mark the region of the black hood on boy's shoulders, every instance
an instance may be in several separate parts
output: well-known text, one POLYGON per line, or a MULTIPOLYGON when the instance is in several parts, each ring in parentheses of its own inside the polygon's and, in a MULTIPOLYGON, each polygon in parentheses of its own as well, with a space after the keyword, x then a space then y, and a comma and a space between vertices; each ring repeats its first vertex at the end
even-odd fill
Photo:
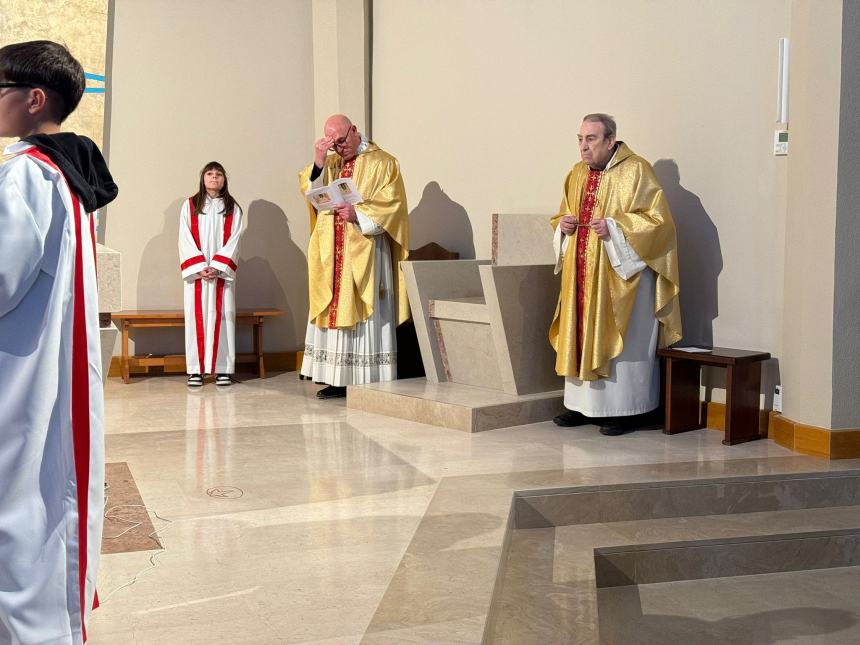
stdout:
POLYGON ((57 165, 87 212, 93 212, 114 200, 119 192, 98 146, 89 138, 71 133, 59 133, 57 134, 39 134, 26 137, 23 140, 35 145, 57 165))

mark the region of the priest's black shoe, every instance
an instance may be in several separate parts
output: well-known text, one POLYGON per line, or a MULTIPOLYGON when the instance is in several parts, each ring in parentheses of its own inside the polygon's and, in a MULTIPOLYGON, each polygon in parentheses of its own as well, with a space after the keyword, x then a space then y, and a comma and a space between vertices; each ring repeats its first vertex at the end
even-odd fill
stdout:
POLYGON ((330 385, 320 390, 316 393, 316 398, 323 399, 342 398, 346 397, 346 387, 338 387, 330 385))
POLYGON ((642 419, 642 415, 634 415, 627 417, 621 417, 606 419, 600 426, 600 433, 606 436, 617 436, 631 432, 640 427, 642 419))
POLYGON ((594 423, 594 420, 578 412, 570 410, 567 411, 553 418, 553 422, 557 425, 563 427, 574 427, 594 423))
POLYGON ((657 409, 646 413, 634 415, 610 418, 603 419, 600 425, 600 433, 608 436, 616 436, 641 429, 652 429, 661 426, 663 421, 663 414, 661 410, 657 409))

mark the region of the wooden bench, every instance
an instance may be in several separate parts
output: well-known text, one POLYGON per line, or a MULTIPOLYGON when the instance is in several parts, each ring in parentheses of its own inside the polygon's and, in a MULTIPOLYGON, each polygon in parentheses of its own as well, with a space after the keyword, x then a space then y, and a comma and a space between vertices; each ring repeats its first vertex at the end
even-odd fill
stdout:
POLYGON ((700 367, 705 366, 723 367, 727 370, 726 393, 725 436, 722 444, 731 445, 759 439, 759 409, 761 374, 761 362, 770 358, 770 353, 716 347, 706 352, 687 352, 676 349, 661 349, 656 353, 665 359, 665 422, 664 433, 673 434, 701 428, 706 425, 700 420, 701 407, 699 399, 700 387, 700 367))
MULTIPOLYGON (((126 310, 112 313, 112 319, 116 320, 121 330, 121 368, 122 378, 125 383, 130 383, 130 368, 135 366, 152 367, 184 364, 185 355, 145 356, 129 356, 129 332, 136 328, 153 328, 184 327, 184 312, 180 310, 126 310)), ((273 308, 263 308, 251 310, 237 310, 236 315, 236 324, 253 324, 253 353, 236 354, 236 363, 255 363, 260 378, 265 378, 265 371, 263 351, 263 326, 266 318, 284 315, 281 310, 273 308)))

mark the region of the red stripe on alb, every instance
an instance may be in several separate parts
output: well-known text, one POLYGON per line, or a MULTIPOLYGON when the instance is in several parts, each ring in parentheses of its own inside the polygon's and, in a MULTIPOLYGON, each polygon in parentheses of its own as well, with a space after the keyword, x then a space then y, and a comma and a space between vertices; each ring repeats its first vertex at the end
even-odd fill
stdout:
POLYGON ((199 263, 205 263, 205 258, 202 254, 189 259, 182 263, 180 267, 183 271, 189 267, 199 263))
MULTIPOLYGON (((232 230, 235 211, 231 211, 231 213, 225 217, 224 224, 222 245, 226 245, 232 235, 232 230)), ((237 269, 237 265, 231 258, 218 254, 216 254, 212 259, 212 261, 218 261, 230 267, 235 272, 237 269)))
POLYGON ((215 255, 212 260, 214 262, 220 262, 230 267, 233 271, 237 271, 237 266, 235 262, 231 259, 225 256, 219 255, 215 255))
POLYGON ((222 318, 223 296, 225 283, 224 279, 219 278, 217 281, 216 294, 216 308, 215 327, 213 337, 213 348, 211 373, 215 373, 217 359, 222 318))
POLYGON ((201 250, 198 215, 195 210, 193 197, 189 198, 189 202, 191 218, 191 229, 192 237, 198 249, 201 250))
MULTIPOLYGON (((202 295, 203 279, 200 278, 195 281, 195 315, 197 343, 200 374, 205 375, 205 357, 204 326, 204 322, 202 302, 202 295)), ((189 203, 191 218, 191 231, 192 237, 198 249, 201 250, 198 215, 195 210, 194 201, 193 197, 189 199, 189 203)), ((199 256, 200 261, 205 262, 205 256, 199 256)))
MULTIPOLYGON (((219 278, 217 281, 216 292, 216 306, 215 327, 213 337, 213 347, 211 369, 211 373, 215 373, 216 369, 221 328, 223 307, 223 298, 225 283, 224 279, 219 278)), ((225 217, 223 235, 223 245, 226 245, 231 236, 234 216, 234 211, 225 217)), ((237 271, 237 265, 228 257, 216 254, 212 260, 224 263, 234 271, 237 271)))
POLYGON ((196 331, 198 354, 200 374, 205 376, 205 350, 203 321, 202 293, 203 281, 204 279, 200 278, 195 281, 195 315, 196 331))
MULTIPOLYGON (((72 349, 72 424, 78 499, 80 596, 83 626, 87 561, 87 520, 90 450, 89 383, 85 301, 83 278, 83 254, 81 216, 81 207, 76 197, 72 195, 75 214, 76 249, 75 256, 72 349)), ((86 636, 84 627, 84 641, 86 636)))
POLYGON ((91 213, 89 216, 90 233, 93 250, 94 265, 95 264, 96 277, 98 278, 97 255, 96 241, 95 222, 95 218, 91 213))
POLYGON ((231 211, 231 213, 225 217, 223 236, 223 245, 226 245, 230 238, 232 234, 232 228, 234 216, 235 211, 231 211))
MULTIPOLYGON (((88 501, 90 470, 90 407, 89 360, 86 321, 82 233, 82 214, 79 200, 69 186, 73 209, 75 236, 75 254, 73 286, 72 365, 72 399, 71 403, 72 429, 77 495, 80 600, 82 636, 86 642, 85 611, 85 601, 88 537, 88 501)), ((32 149, 27 153, 42 161, 58 171, 63 176, 58 167, 38 149, 32 149)))

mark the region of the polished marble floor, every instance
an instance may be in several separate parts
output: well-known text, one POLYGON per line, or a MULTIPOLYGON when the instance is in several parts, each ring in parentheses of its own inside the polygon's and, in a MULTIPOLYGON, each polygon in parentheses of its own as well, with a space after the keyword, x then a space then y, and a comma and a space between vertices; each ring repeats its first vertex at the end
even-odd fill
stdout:
POLYGON ((347 409, 343 401, 319 401, 312 396, 317 387, 288 372, 262 380, 252 378, 223 390, 211 385, 189 392, 182 376, 136 377, 127 385, 112 377, 106 387, 106 461, 127 463, 165 549, 103 555, 99 579, 100 606, 89 625, 90 644, 297 643, 335 644, 480 642, 510 506, 511 491, 562 482, 607 481, 632 477, 683 477, 698 473, 760 472, 770 466, 828 468, 827 463, 798 457, 770 441, 723 447, 720 432, 704 430, 668 437, 654 430, 613 438, 601 436, 594 427, 559 429, 549 422, 472 434, 347 409))

